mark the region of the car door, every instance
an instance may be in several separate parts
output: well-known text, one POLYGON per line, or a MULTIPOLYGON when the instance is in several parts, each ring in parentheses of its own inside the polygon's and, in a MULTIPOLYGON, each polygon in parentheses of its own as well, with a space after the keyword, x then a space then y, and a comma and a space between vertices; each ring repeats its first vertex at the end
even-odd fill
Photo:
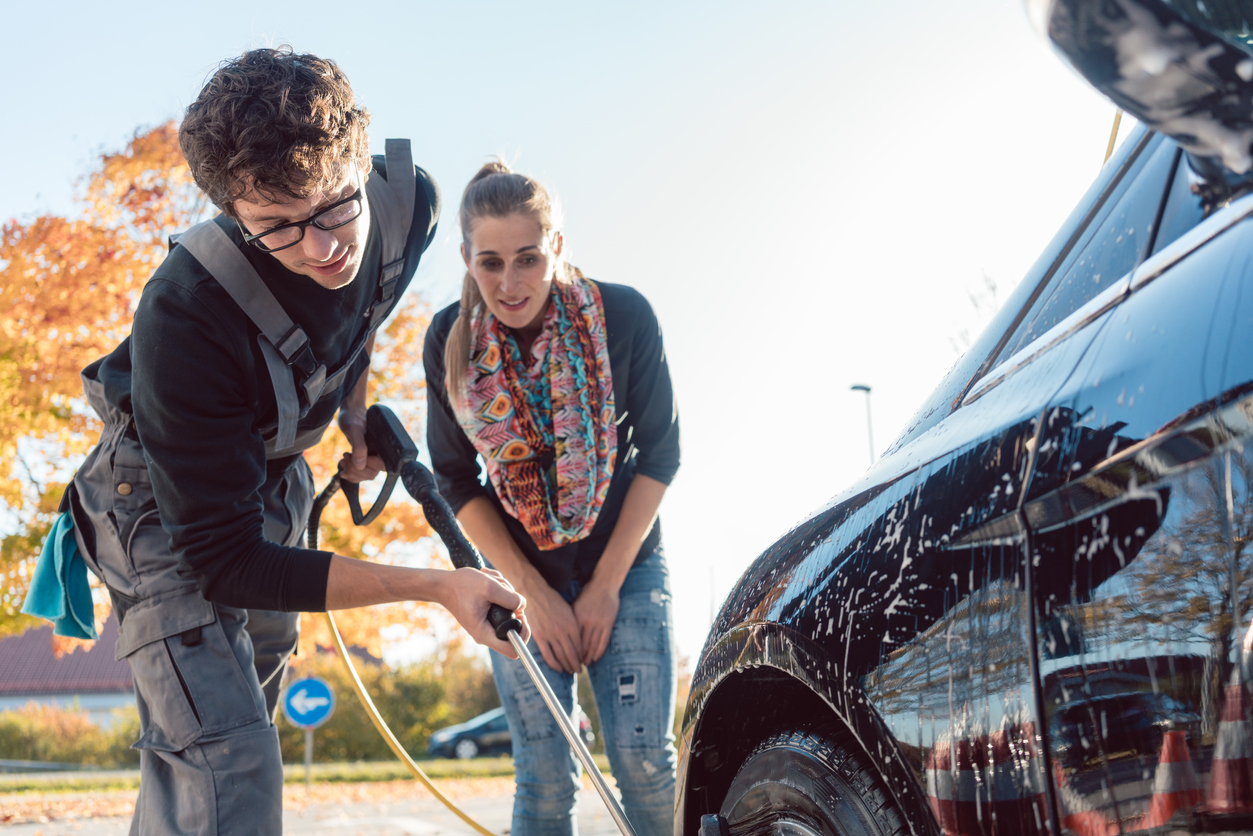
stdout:
POLYGON ((1024 300, 992 354, 985 373, 963 394, 957 410, 903 449, 922 448, 936 434, 957 449, 920 467, 909 509, 925 521, 916 534, 920 549, 918 576, 928 585, 941 578, 941 588, 912 592, 916 601, 929 601, 928 621, 917 620, 912 636, 885 634, 880 664, 865 681, 867 694, 915 769, 945 833, 1035 832, 1047 828, 1050 807, 1044 762, 1038 747, 1043 719, 1037 698, 1026 529, 1018 509, 1038 458, 1049 407, 1112 322, 1112 313, 1129 287, 1131 271, 1148 255, 1176 154, 1173 144, 1159 137, 1139 135, 1121 178, 1095 206, 1084 207, 1088 217, 1043 279, 1024 300), (957 443, 963 434, 982 439, 972 444, 957 443))
POLYGON ((492 749, 500 747, 508 747, 511 741, 506 717, 503 713, 491 719, 485 724, 479 737, 479 745, 485 749, 492 749))
POLYGON ((1253 373, 1253 224, 1249 197, 1212 213, 1185 158, 1176 154, 1152 254, 1127 280, 1125 293, 1075 373, 1051 400, 1023 509, 1034 575, 1037 674, 1046 740, 1062 823, 1075 832, 1117 833, 1171 827, 1247 828, 1253 808, 1253 766, 1247 758, 1249 706, 1244 650, 1253 600, 1253 574, 1245 548, 1253 515, 1253 450, 1244 441, 1253 435, 1253 404, 1248 399, 1253 373))

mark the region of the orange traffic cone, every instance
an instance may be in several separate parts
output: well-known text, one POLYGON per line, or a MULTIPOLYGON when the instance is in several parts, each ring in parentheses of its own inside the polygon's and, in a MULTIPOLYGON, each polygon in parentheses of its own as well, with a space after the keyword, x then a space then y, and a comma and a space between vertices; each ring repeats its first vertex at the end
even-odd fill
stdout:
MULTIPOLYGON (((953 742, 949 733, 942 734, 924 759, 926 795, 944 836, 999 836, 1046 832, 1048 815, 1043 771, 1037 754, 1034 723, 1012 724, 1007 720, 1003 728, 995 733, 953 742)), ((1103 833, 1084 836, 1107 836, 1103 833)))
POLYGON ((1189 754, 1184 731, 1169 731, 1165 733, 1155 778, 1154 791, 1149 808, 1142 821, 1140 829, 1165 826, 1179 810, 1196 806, 1202 801, 1202 794, 1199 788, 1197 776, 1189 754))
POLYGON ((1045 792, 1045 773, 1037 749, 1034 723, 1009 724, 1007 717, 1002 729, 987 736, 986 741, 979 741, 988 758, 983 777, 990 792, 987 802, 982 805, 984 809, 982 833, 1019 834, 1047 833, 1048 808, 1045 792))
POLYGON ((1205 811, 1219 813, 1253 813, 1253 748, 1249 735, 1250 699, 1249 694, 1242 684, 1234 683, 1226 687, 1219 723, 1205 811))
POLYGON ((980 770, 978 747, 963 739, 955 743, 944 739, 931 749, 924 762, 927 797, 945 836, 970 836, 981 832, 978 804, 979 780, 975 773, 980 770))
POLYGON ((1059 762, 1053 760, 1054 783, 1062 813, 1064 827, 1078 836, 1112 836, 1119 833, 1118 823, 1105 817, 1101 812, 1091 809, 1084 798, 1071 788, 1059 762))

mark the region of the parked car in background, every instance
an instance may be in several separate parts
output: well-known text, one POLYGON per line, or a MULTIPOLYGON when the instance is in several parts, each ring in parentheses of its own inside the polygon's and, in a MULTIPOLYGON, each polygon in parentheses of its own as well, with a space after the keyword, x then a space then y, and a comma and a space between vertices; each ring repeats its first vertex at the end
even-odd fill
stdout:
POLYGON ((503 707, 498 707, 463 723, 454 725, 438 730, 431 735, 428 746, 428 753, 432 755, 468 759, 487 754, 511 754, 511 743, 508 726, 503 707))
MULTIPOLYGON (((428 754, 461 759, 468 759, 483 755, 512 754, 511 739, 503 707, 498 707, 463 723, 440 729, 431 735, 428 745, 428 754)), ((577 724, 581 735, 589 747, 596 739, 590 721, 580 707, 576 706, 577 724)))
POLYGON ((1028 0, 1032 18, 1079 73, 1140 120, 996 317, 871 470, 763 553, 730 591, 697 663, 682 728, 675 834, 696 834, 705 815, 720 815, 732 834, 1113 834, 1152 830, 1253 831, 1253 749, 1248 659, 1253 643, 1253 68, 1248 3, 1204 0, 1028 0))

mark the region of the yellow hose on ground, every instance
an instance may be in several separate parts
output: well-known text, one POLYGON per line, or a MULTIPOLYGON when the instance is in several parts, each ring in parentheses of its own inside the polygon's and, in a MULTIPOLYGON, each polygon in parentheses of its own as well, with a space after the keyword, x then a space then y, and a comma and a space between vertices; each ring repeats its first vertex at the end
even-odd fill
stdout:
POLYGON ((482 836, 496 836, 492 832, 483 827, 456 806, 435 787, 429 778, 409 755, 391 731, 376 709, 355 668, 338 629, 332 612, 325 613, 328 626, 336 644, 339 653, 344 662, 355 690, 369 717, 392 751, 413 774, 441 803, 482 836))
POLYGON ((1121 109, 1117 109, 1115 115, 1103 163, 1109 159, 1115 146, 1115 142, 1119 131, 1121 119, 1123 112, 1121 109))

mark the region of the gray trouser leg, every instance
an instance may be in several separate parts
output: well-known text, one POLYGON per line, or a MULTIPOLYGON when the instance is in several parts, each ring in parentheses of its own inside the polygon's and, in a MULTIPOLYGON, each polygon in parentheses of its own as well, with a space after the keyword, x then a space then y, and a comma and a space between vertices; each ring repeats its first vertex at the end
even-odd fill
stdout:
POLYGON ((130 831, 135 836, 151 834, 259 834, 279 834, 282 830, 282 775, 277 728, 271 725, 231 734, 215 740, 203 740, 177 752, 147 750, 141 751, 141 787, 130 831))
MULTIPOLYGON (((206 836, 282 832, 282 767, 277 731, 272 722, 287 658, 296 646, 298 615, 211 605, 171 551, 154 500, 143 451, 125 424, 110 418, 98 444, 74 478, 79 503, 74 526, 84 535, 79 544, 90 567, 127 606, 118 639, 118 652, 131 666, 143 734, 135 746, 140 752, 141 784, 131 831, 135 834, 202 834, 206 836)), ((267 539, 296 546, 312 500, 312 477, 302 459, 285 473, 271 478, 262 488, 267 539)))
POLYGON ((206 836, 281 833, 282 807, 282 767, 277 731, 269 719, 253 659, 253 645, 248 633, 249 615, 243 610, 215 606, 216 621, 201 627, 198 635, 174 635, 146 644, 127 657, 133 673, 144 735, 136 745, 140 750, 141 785, 131 832, 137 834, 201 834, 206 836))
POLYGON ((299 614, 265 610, 249 609, 247 631, 252 640, 256 673, 264 694, 269 718, 273 721, 276 715, 279 695, 288 661, 297 644, 299 633, 299 614))

